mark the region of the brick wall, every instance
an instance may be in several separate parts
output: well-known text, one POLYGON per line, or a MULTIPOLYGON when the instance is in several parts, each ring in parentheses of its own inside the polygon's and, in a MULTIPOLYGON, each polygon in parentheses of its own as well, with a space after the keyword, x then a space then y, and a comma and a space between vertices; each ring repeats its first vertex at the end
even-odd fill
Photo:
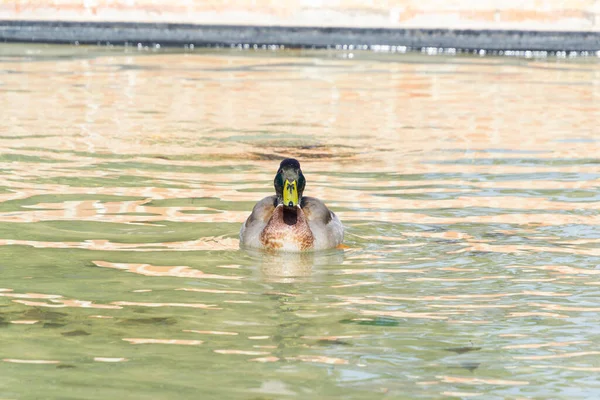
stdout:
POLYGON ((384 0, 224 0, 220 1, 212 0, 0 0, 0 19, 19 20, 117 21, 142 22, 177 22, 207 24, 356 27, 498 29, 593 31, 600 32, 600 0, 384 0))

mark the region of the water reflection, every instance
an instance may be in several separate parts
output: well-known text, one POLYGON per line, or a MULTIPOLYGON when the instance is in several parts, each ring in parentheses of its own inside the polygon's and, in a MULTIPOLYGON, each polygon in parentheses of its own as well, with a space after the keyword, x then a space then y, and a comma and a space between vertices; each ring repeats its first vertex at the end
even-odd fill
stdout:
POLYGON ((250 396, 343 397, 506 397, 576 398, 572 388, 585 386, 594 397, 589 372, 597 372, 599 253, 599 142, 594 127, 598 118, 598 61, 441 58, 357 53, 352 62, 321 52, 144 54, 79 47, 71 57, 53 57, 54 47, 34 48, 3 45, 0 63, 0 107, 5 111, 0 124, 0 245, 0 338, 2 342, 0 397, 18 398, 107 397, 135 389, 136 398, 208 397, 227 398, 250 396), (310 178, 306 194, 324 199, 346 225, 348 248, 324 253, 272 254, 239 249, 238 230, 257 199, 270 195, 273 168, 285 157, 297 157, 310 178), (36 385, 25 385, 32 373, 36 373, 36 385))
POLYGON ((344 261, 344 250, 339 249, 317 252, 306 252, 298 254, 279 252, 273 252, 250 249, 244 249, 253 262, 257 263, 259 269, 262 275, 267 282, 276 282, 289 283, 300 282, 310 280, 319 275, 319 268, 329 265, 341 265, 344 261))

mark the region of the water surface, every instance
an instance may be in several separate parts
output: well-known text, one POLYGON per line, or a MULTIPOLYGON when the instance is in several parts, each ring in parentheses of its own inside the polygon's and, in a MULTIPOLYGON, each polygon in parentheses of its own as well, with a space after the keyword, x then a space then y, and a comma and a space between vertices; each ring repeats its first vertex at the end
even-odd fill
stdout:
POLYGON ((600 135, 600 66, 597 60, 536 60, 355 53, 351 59, 338 53, 197 51, 183 54, 103 48, 2 45, 0 49, 0 338, 0 397, 8 399, 205 398, 226 399, 529 398, 592 398, 600 395, 600 228, 600 135), (323 199, 345 223, 347 248, 318 254, 271 256, 239 250, 238 231, 256 201, 272 193, 272 180, 281 158, 298 157, 308 180, 306 194, 323 199))

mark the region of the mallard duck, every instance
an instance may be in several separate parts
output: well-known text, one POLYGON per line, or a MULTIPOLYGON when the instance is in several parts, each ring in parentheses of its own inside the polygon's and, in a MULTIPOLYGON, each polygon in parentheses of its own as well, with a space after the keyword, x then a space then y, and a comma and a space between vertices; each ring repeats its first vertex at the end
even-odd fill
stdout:
POLYGON ((282 161, 274 179, 275 195, 269 196, 259 201, 254 207, 252 212, 240 229, 240 245, 245 247, 296 252, 301 251, 331 249, 341 244, 343 239, 343 225, 335 214, 320 200, 316 198, 303 196, 306 180, 297 160, 289 158, 282 161))

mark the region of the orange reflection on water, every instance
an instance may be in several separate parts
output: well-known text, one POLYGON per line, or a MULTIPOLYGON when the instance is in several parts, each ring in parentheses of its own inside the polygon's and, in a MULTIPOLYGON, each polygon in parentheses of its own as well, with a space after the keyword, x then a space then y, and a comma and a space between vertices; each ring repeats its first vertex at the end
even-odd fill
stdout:
POLYGON ((491 309, 498 308, 502 309, 511 308, 517 307, 517 305, 501 305, 503 304, 486 305, 478 304, 480 305, 470 304, 457 304, 449 305, 433 304, 429 307, 439 308, 443 308, 466 309, 491 309))
MULTIPOLYGON (((543 253, 547 252, 552 253, 562 253, 583 255, 592 256, 600 256, 600 248, 568 248, 564 247, 548 246, 516 245, 501 245, 481 243, 474 243, 470 242, 468 247, 458 250, 450 252, 452 254, 460 254, 460 253, 476 251, 482 252, 511 253, 522 254, 528 252, 536 252, 543 253)), ((595 225, 595 221, 589 221, 583 222, 583 218, 581 222, 566 222, 563 224, 573 224, 590 222, 595 225)), ((600 270, 595 272, 600 273, 600 270)), ((557 225, 564 225, 561 223, 557 225)))
POLYGON ((506 385, 510 386, 521 385, 527 385, 530 383, 528 381, 516 380, 493 379, 477 378, 465 377, 447 376, 438 376, 437 378, 446 383, 457 383, 471 385, 478 385, 482 384, 491 385, 506 385))
POLYGON ((234 280, 243 279, 243 276, 225 275, 207 274, 201 271, 185 266, 156 266, 148 264, 113 263, 104 261, 93 261, 94 264, 100 267, 116 269, 147 276, 154 276, 158 277, 163 276, 187 278, 213 279, 234 280))
POLYGON ((196 340, 169 339, 138 338, 123 338, 122 340, 128 342, 132 344, 153 344, 186 345, 193 346, 202 344, 204 341, 196 340))
POLYGON ((60 308, 68 307, 81 308, 109 309, 121 309, 122 307, 117 305, 103 304, 97 304, 90 301, 78 300, 56 299, 50 299, 51 303, 40 302, 36 302, 23 300, 13 300, 13 302, 29 306, 39 307, 60 308))
POLYGON ((392 311, 386 311, 364 310, 359 310, 359 314, 365 315, 382 316, 400 318, 409 318, 443 320, 448 319, 448 317, 439 313, 423 312, 414 312, 392 311))
POLYGON ((600 311, 600 307, 594 307, 570 306, 558 304, 536 303, 528 303, 528 305, 535 307, 539 307, 546 310, 567 311, 595 312, 600 311))
MULTIPOLYGON (((13 302, 33 307, 66 308, 66 307, 104 309, 121 309, 125 306, 148 307, 152 308, 157 307, 173 307, 194 308, 214 310, 221 310, 215 304, 191 303, 169 303, 147 302, 119 301, 114 301, 109 304, 98 304, 91 301, 66 299, 59 295, 47 295, 32 293, 27 294, 7 293, 0 293, 0 295, 10 295, 10 297, 17 298, 13 302), (21 298, 46 299, 50 302, 42 302, 25 300, 21 300, 21 298)), ((38 321, 13 321, 13 323, 28 324, 32 324, 38 321)), ((89 316, 95 318, 113 318, 109 316, 89 316)))
POLYGON ((555 359, 559 359, 579 357, 594 355, 600 355, 600 351, 588 351, 586 352, 576 352, 556 354, 549 355, 527 356, 514 356, 513 359, 524 360, 536 360, 555 359))
POLYGON ((231 250, 239 248, 239 239, 210 237, 206 237, 194 241, 176 242, 144 243, 117 243, 106 240, 85 240, 81 242, 36 241, 28 240, 0 239, 0 246, 20 245, 31 246, 37 248, 76 249, 80 249, 104 251, 133 251, 137 252, 152 251, 159 249, 162 251, 191 251, 214 250, 231 250))
POLYGON ((246 294, 248 293, 244 291, 230 290, 208 289, 190 288, 177 288, 179 289, 174 289, 180 291, 199 292, 204 293, 227 294, 246 294))
MULTIPOLYGON (((488 301, 500 298, 519 296, 529 296, 552 297, 552 298, 559 297, 566 297, 571 296, 571 293, 538 292, 534 291, 521 291, 523 292, 487 294, 475 294, 453 295, 423 296, 414 297, 404 296, 374 295, 367 295, 366 298, 374 298, 388 300, 411 301, 420 301, 424 302, 433 301, 458 301, 463 300, 484 301, 488 301)), ((446 307, 441 305, 437 305, 437 307, 446 307)), ((467 306, 475 306, 473 305, 464 305, 467 306)))
POLYGON ((286 357, 286 360, 291 361, 299 361, 317 363, 329 364, 334 365, 345 365, 349 363, 349 361, 344 359, 333 357, 313 355, 301 355, 294 357, 286 357))
POLYGON ((449 319, 448 324, 460 325, 462 324, 469 325, 484 325, 492 323, 492 321, 488 320, 450 320, 449 319))
POLYGON ((347 335, 344 335, 340 336, 302 336, 302 339, 316 340, 333 341, 341 340, 346 339, 350 339, 360 337, 360 334, 359 336, 347 335))
POLYGON ((596 270, 566 266, 555 265, 537 266, 518 266, 513 265, 505 267, 507 268, 527 269, 548 271, 555 274, 576 275, 580 274, 587 275, 600 275, 600 270, 596 270))
POLYGON ((270 354, 269 352, 259 351, 236 350, 232 349, 217 349, 219 350, 214 350, 214 352, 219 354, 236 355, 263 355, 270 354))
POLYGON ((530 311, 526 312, 513 312, 508 315, 509 318, 532 317, 538 317, 559 318, 567 318, 567 316, 562 314, 546 312, 530 311))
POLYGON ((363 282, 358 282, 346 284, 335 285, 329 286, 334 289, 337 288, 345 288, 361 286, 374 285, 379 285, 382 283, 379 281, 361 281, 363 282))
MULTIPOLYGON (((0 213, 0 222, 34 222, 60 220, 97 221, 119 223, 144 223, 166 221, 191 222, 228 222, 235 221, 242 222, 247 216, 248 212, 220 211, 204 207, 157 207, 141 206, 146 200, 137 202, 126 201, 117 203, 92 201, 67 201, 60 203, 41 203, 34 206, 27 206, 27 209, 21 212, 0 213), (200 213, 203 211, 215 211, 215 213, 200 213), (193 214, 185 213, 192 210, 193 214)), ((197 196, 198 192, 193 194, 197 196)))
POLYGON ((512 276, 498 275, 488 275, 490 276, 485 276, 473 278, 436 278, 432 277, 414 278, 409 278, 405 279, 408 281, 421 282, 419 281, 446 282, 471 282, 491 280, 504 279, 512 279, 512 276))
POLYGON ((473 397, 480 396, 484 393, 476 392, 470 392, 450 391, 445 391, 441 393, 441 394, 445 396, 458 397, 473 397))
POLYGON ((1 360, 8 363, 27 364, 59 364, 60 362, 61 361, 53 360, 44 360, 24 359, 5 359, 1 360))
POLYGON ((63 297, 60 295, 50 295, 38 293, 1 293, 0 291, 0 297, 24 298, 35 299, 57 299, 63 297))
POLYGON ((126 306, 149 307, 174 307, 195 308, 217 310, 222 309, 215 306, 217 305, 210 305, 198 303, 152 303, 142 302, 120 301, 117 301, 110 303, 119 306, 126 306))
POLYGON ((550 365, 533 365, 530 367, 536 368, 549 369, 547 368, 554 369, 559 369, 573 371, 595 372, 600 372, 600 367, 586 367, 572 366, 550 365))
POLYGON ((251 361, 264 363, 271 362, 276 362, 280 360, 278 357, 274 356, 271 356, 267 357, 260 357, 248 360, 251 361))
POLYGON ((588 341, 571 341, 567 342, 561 342, 539 343, 531 343, 527 344, 511 345, 503 346, 503 348, 508 349, 525 349, 532 348, 557 347, 562 347, 569 346, 575 344, 584 344, 591 343, 588 341))
MULTIPOLYGON (((403 274, 408 273, 420 274, 425 272, 424 270, 416 269, 393 269, 375 268, 370 269, 347 269, 339 270, 341 275, 346 275, 369 274, 388 273, 393 274, 403 274)), ((398 264, 397 262, 394 264, 398 264)))
POLYGON ((234 332, 212 331, 189 330, 188 330, 183 330, 183 332, 196 333, 201 334, 216 335, 235 336, 236 336, 240 333, 234 332))

